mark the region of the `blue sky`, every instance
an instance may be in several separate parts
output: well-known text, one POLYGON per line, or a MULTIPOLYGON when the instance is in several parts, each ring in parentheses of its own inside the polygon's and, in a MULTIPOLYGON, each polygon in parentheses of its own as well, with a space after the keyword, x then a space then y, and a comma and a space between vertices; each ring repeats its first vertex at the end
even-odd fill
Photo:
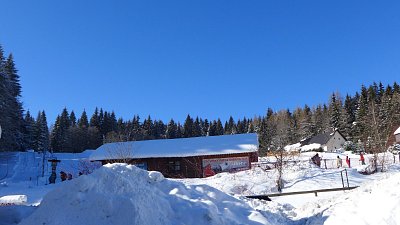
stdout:
POLYGON ((75 111, 79 116, 84 108, 91 115, 96 105, 127 119, 138 113, 143 118, 150 114, 154 118, 168 121, 171 117, 182 122, 187 114, 212 119, 220 118, 226 120, 231 114, 236 119, 245 116, 263 115, 269 106, 275 110, 327 102, 330 94, 339 91, 342 95, 353 94, 360 89, 361 84, 369 85, 374 81, 390 84, 400 79, 400 2, 396 1, 230 1, 101 1, 97 0, 41 1, 2 1, 0 9, 0 43, 6 52, 14 55, 21 79, 24 107, 36 115, 38 110, 45 109, 51 124, 64 107, 75 111))

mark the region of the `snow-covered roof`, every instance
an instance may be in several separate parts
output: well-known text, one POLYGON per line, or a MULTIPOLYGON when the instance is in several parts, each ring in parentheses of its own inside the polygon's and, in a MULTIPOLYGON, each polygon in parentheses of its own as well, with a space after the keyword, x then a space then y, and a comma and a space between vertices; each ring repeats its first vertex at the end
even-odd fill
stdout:
POLYGON ((394 135, 400 134, 400 126, 394 133, 394 135))
POLYGON ((108 143, 101 146, 89 156, 89 160, 96 160, 119 159, 131 158, 135 159, 142 158, 175 157, 182 157, 208 155, 215 155, 241 153, 254 152, 258 151, 258 143, 257 134, 253 133, 242 134, 188 138, 172 139, 166 139, 126 142, 108 143))

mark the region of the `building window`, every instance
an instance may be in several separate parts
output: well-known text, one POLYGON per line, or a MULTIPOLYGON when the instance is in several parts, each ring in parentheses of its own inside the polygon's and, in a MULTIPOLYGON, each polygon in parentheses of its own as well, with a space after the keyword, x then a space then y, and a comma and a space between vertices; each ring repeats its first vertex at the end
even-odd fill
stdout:
POLYGON ((168 168, 170 172, 177 172, 181 171, 181 165, 180 161, 169 161, 168 164, 168 168))

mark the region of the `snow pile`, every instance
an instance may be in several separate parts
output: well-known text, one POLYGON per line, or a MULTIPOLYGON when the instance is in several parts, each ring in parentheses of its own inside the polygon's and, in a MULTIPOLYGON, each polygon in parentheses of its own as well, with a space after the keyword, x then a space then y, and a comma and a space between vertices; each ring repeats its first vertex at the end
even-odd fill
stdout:
POLYGON ((270 224, 262 214, 252 208, 244 202, 211 187, 204 185, 186 185, 180 182, 165 179, 159 172, 149 172, 130 165, 120 164, 105 165, 90 175, 81 177, 64 183, 46 195, 37 210, 29 217, 22 221, 22 225, 33 224, 59 225, 80 224, 94 224, 98 225, 107 224, 139 224, 143 225, 150 224, 230 224, 270 224))
POLYGON ((400 193, 397 187, 400 187, 400 173, 396 173, 381 180, 377 180, 363 186, 337 199, 337 198, 326 203, 322 203, 321 211, 318 216, 312 219, 312 224, 357 224, 364 225, 383 224, 400 224, 400 193))
POLYGON ((18 205, 26 204, 27 202, 27 196, 25 195, 8 195, 6 196, 0 197, 0 206, 3 205, 7 205, 11 204, 18 205))
POLYGON ((317 150, 320 148, 321 148, 321 144, 313 143, 314 144, 305 145, 301 147, 301 152, 305 152, 317 150))
POLYGON ((301 148, 301 143, 295 143, 297 144, 288 145, 283 148, 287 151, 291 151, 289 152, 294 151, 299 151, 301 148))

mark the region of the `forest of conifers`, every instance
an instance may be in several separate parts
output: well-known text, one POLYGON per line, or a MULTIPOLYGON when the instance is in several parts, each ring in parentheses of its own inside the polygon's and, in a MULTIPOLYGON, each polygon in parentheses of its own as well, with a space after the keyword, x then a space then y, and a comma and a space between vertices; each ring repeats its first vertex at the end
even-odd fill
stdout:
POLYGON ((390 135, 400 124, 400 87, 396 82, 392 84, 373 83, 368 86, 361 85, 359 92, 342 96, 339 92, 327 97, 328 102, 313 106, 306 105, 293 110, 285 109, 277 111, 266 109, 266 114, 250 118, 235 119, 231 117, 226 121, 205 119, 188 115, 183 123, 177 122, 172 119, 166 123, 160 120, 153 120, 150 115, 143 120, 132 112, 132 118, 126 119, 118 118, 113 111, 109 112, 97 107, 89 118, 85 111, 79 116, 66 108, 60 109, 60 113, 49 128, 47 120, 45 110, 38 112, 34 118, 29 111, 25 111, 21 102, 21 87, 19 77, 12 54, 6 56, 0 45, 0 125, 3 131, 0 141, 0 151, 21 151, 29 149, 33 149, 38 151, 49 150, 56 152, 80 152, 86 149, 95 149, 105 142, 179 138, 236 134, 252 132, 258 132, 261 153, 281 149, 286 145, 296 143, 303 139, 325 132, 330 132, 334 129, 338 129, 349 141, 361 143, 367 148, 373 148, 380 145, 390 145, 390 135))

